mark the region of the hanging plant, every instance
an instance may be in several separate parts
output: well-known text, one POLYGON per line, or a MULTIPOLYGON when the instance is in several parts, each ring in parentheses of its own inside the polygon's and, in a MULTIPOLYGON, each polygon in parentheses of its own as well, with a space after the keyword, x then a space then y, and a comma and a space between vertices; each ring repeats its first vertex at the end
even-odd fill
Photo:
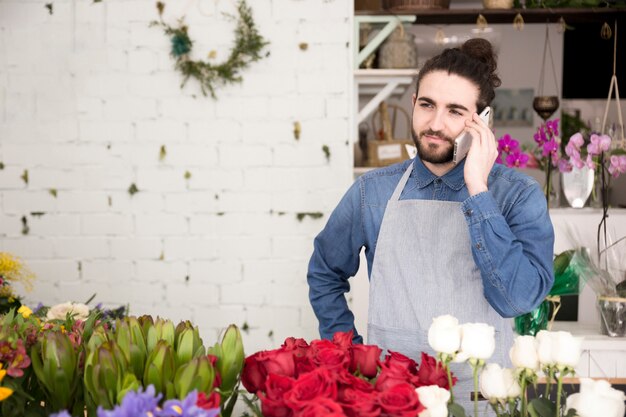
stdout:
POLYGON ((190 78, 195 78, 200 84, 203 95, 210 93, 211 97, 216 98, 215 90, 220 86, 242 82, 241 70, 245 69, 253 62, 258 61, 270 53, 262 54, 263 50, 269 43, 259 34, 252 16, 251 10, 247 5, 245 0, 239 0, 237 5, 238 17, 235 32, 235 42, 226 61, 219 64, 214 64, 201 60, 193 60, 191 57, 194 41, 189 37, 188 28, 183 18, 179 19, 176 26, 171 26, 163 21, 163 12, 165 5, 161 2, 157 2, 157 8, 159 15, 159 21, 153 21, 150 26, 160 26, 171 40, 171 49, 170 54, 175 61, 175 68, 183 74, 182 88, 190 78))

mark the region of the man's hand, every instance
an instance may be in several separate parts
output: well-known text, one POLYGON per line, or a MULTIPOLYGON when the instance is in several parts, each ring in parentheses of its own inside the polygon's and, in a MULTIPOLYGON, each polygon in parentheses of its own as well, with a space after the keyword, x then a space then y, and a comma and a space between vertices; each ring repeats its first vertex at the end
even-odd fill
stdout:
POLYGON ((498 155, 496 141, 493 133, 489 127, 484 123, 476 113, 474 113, 471 120, 466 121, 466 131, 470 133, 473 139, 466 160, 464 168, 464 179, 470 196, 472 196, 488 190, 488 177, 498 155))

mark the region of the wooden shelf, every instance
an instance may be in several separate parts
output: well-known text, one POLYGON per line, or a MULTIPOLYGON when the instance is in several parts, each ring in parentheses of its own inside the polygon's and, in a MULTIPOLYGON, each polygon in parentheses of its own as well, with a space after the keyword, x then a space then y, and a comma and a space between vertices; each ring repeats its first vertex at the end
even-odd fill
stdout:
MULTIPOLYGON (((626 8, 533 8, 531 9, 426 9, 411 13, 407 12, 394 13, 400 15, 415 15, 416 19, 413 24, 475 24, 479 14, 483 15, 489 24, 501 23, 512 23, 515 16, 520 13, 526 23, 551 23, 558 22, 561 17, 569 24, 585 22, 612 22, 616 19, 626 20, 626 8)), ((387 10, 379 11, 356 11, 354 15, 373 16, 394 14, 387 10)))

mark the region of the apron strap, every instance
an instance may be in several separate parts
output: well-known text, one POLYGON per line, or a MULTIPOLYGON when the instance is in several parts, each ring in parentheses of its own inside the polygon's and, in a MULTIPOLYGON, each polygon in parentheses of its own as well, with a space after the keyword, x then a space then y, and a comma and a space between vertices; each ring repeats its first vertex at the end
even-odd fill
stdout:
POLYGON ((390 199, 390 201, 398 201, 403 190, 408 180, 413 169, 414 161, 416 160, 413 160, 409 165, 395 189, 390 199))

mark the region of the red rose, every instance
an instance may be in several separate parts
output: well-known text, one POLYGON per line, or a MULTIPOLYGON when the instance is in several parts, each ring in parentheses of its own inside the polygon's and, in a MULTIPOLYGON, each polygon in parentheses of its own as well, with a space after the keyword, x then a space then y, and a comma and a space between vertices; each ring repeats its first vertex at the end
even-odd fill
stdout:
POLYGON ((378 400, 383 413, 395 417, 416 417, 424 408, 419 401, 417 393, 412 385, 407 383, 398 384, 385 391, 379 393, 378 400))
POLYGON ((307 374, 302 375, 298 378, 289 392, 285 394, 285 403, 293 409, 298 410, 302 409, 309 401, 321 398, 326 398, 334 400, 337 398, 337 388, 336 377, 332 372, 325 368, 319 368, 307 374))
POLYGON ((259 397, 261 401, 263 415, 266 417, 288 417, 293 414, 292 410, 286 405, 284 400, 285 394, 291 390, 295 381, 290 377, 273 374, 271 374, 267 377, 266 384, 266 394, 259 393, 259 397))
POLYGON ((282 348, 274 350, 261 352, 257 359, 264 368, 267 374, 275 374, 293 377, 295 373, 295 369, 294 356, 292 351, 288 351, 282 348))
POLYGON ((411 374, 416 375, 418 366, 416 362, 412 359, 402 354, 397 352, 389 351, 384 360, 384 364, 389 367, 397 365, 406 368, 411 374))
MULTIPOLYGON (((448 382, 447 369, 442 363, 437 361, 434 357, 430 356, 425 353, 422 353, 421 362, 417 377, 414 381, 417 387, 422 386, 437 385, 448 390, 450 389, 448 382)), ((453 386, 456 382, 457 378, 453 376, 452 380, 453 386)))
POLYGON ((403 366, 396 364, 389 366, 383 364, 381 371, 376 380, 375 389, 379 391, 386 391, 396 385, 401 384, 412 383, 416 376, 412 374, 403 366))
POLYGON ((327 340, 312 341, 310 347, 307 352, 307 356, 314 365, 321 366, 331 369, 348 369, 350 362, 350 357, 347 350, 344 349, 327 340))
POLYGON ((319 398, 308 403, 300 410, 295 413, 296 417, 346 417, 341 406, 333 400, 326 398, 319 398))
POLYGON ((343 404, 345 401, 345 392, 348 390, 358 391, 366 393, 370 393, 374 391, 372 384, 344 370, 336 374, 337 380, 337 401, 343 404))
POLYGON ((342 406, 347 417, 378 417, 381 413, 381 409, 378 403, 378 393, 374 391, 366 392, 349 388, 344 391, 342 405, 342 406))
POLYGON ((205 409, 207 410, 219 408, 220 404, 221 398, 218 392, 212 392, 208 398, 204 392, 200 392, 197 397, 196 406, 199 408, 205 409))
POLYGON ((284 342, 281 347, 285 350, 293 352, 295 357, 301 357, 305 355, 309 347, 308 343, 304 339, 300 338, 297 339, 292 337, 288 337, 284 342))
POLYGON ((360 374, 368 378, 372 378, 376 376, 378 372, 378 367, 380 363, 379 359, 382 351, 377 345, 355 345, 351 347, 351 355, 350 372, 354 373, 358 371, 360 374))
POLYGON ((248 392, 255 394, 259 391, 264 391, 267 374, 264 367, 259 363, 258 358, 262 352, 258 352, 245 359, 244 365, 241 378, 242 383, 248 392))
POLYGON ((214 369, 215 374, 213 382, 213 388, 216 388, 221 386, 221 376, 218 371, 217 366, 218 357, 214 355, 208 354, 206 355, 214 369))
POLYGON ((295 378, 297 378, 301 375, 312 371, 318 367, 313 363, 309 357, 305 356, 301 357, 296 356, 294 357, 295 369, 295 378))
POLYGON ((351 330, 347 332, 338 332, 334 333, 332 341, 335 344, 339 347, 346 350, 354 344, 352 342, 353 338, 353 331, 351 330))

